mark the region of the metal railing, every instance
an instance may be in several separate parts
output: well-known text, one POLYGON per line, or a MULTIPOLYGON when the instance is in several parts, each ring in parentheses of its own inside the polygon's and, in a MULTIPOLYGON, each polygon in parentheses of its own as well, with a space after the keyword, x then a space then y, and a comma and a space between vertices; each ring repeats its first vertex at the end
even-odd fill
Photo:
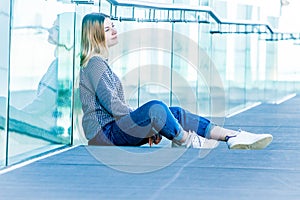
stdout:
MULTIPOLYGON (((269 23, 265 22, 249 20, 234 20, 234 21, 222 19, 210 6, 192 6, 181 4, 170 4, 141 1, 127 0, 106 0, 110 5, 110 15, 113 20, 125 21, 148 22, 167 22, 178 23, 182 22, 185 23, 202 23, 213 24, 210 34, 260 34, 260 38, 268 41, 291 40, 300 40, 300 33, 284 33, 275 31, 269 23), (125 8, 129 9, 129 13, 124 16, 119 15, 119 7, 125 8)), ((71 2, 81 3, 79 2, 89 3, 93 2, 93 0, 75 0, 71 2)))
POLYGON ((200 23, 210 23, 210 17, 215 18, 216 21, 219 18, 208 13, 212 10, 206 6, 202 6, 195 8, 196 7, 187 6, 183 7, 182 5, 157 3, 134 1, 125 1, 107 0, 110 4, 110 14, 113 19, 122 21, 126 20, 126 21, 149 22, 182 22, 189 23, 193 22, 200 23), (127 7, 132 11, 130 16, 124 17, 118 16, 118 7, 127 7))

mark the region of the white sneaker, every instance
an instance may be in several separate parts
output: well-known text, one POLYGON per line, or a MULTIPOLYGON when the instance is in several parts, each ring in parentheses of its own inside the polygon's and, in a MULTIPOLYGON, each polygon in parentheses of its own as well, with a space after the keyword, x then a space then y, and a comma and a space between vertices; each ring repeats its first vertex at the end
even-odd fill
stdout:
POLYGON ((233 136, 228 136, 227 144, 229 149, 262 149, 266 147, 272 142, 273 138, 273 136, 269 134, 255 134, 244 131, 240 131, 237 135, 233 136))
POLYGON ((175 141, 172 141, 172 145, 170 145, 174 148, 201 148, 201 144, 202 140, 201 141, 201 136, 197 135, 195 132, 191 131, 188 131, 190 132, 186 132, 188 133, 186 141, 183 143, 181 143, 181 144, 175 141))

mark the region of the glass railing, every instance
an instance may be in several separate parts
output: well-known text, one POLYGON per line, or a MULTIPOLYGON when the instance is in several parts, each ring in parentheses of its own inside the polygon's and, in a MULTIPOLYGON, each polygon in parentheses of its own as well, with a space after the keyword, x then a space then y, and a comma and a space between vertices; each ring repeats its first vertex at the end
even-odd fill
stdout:
POLYGON ((3 21, 7 20, 7 31, 10 33, 5 38, 1 37, 1 44, 7 47, 5 54, 1 54, 1 61, 7 60, 7 63, 1 63, 1 122, 1 148, 6 147, 7 151, 1 151, 1 159, 6 153, 3 165, 11 165, 38 154, 67 145, 72 144, 72 101, 74 42, 74 29, 75 5, 52 1, 27 1, 15 0, 11 6, 11 10, 13 18, 4 16, 3 21), (9 46, 4 43, 9 41, 9 46), (4 134, 8 134, 6 139, 4 134))
MULTIPOLYGON (((278 32, 276 25, 279 17, 265 17, 259 12, 263 9, 258 5, 243 4, 238 2, 234 3, 229 3, 225 1, 211 0, 213 1, 201 1, 198 5, 194 5, 185 1, 180 1, 166 2, 113 0, 109 0, 100 8, 114 19, 120 21, 120 27, 124 21, 141 22, 136 24, 141 27, 141 23, 150 22, 160 23, 165 22, 169 22, 173 23, 173 32, 181 32, 181 30, 192 30, 196 32, 187 36, 196 42, 199 38, 206 38, 198 42, 198 46, 206 50, 211 59, 218 69, 218 72, 223 81, 226 98, 226 113, 229 114, 235 110, 247 106, 263 101, 273 102, 289 94, 294 91, 282 89, 277 90, 277 88, 288 88, 286 82, 278 82, 279 73, 277 64, 278 50, 278 45, 277 41, 290 40, 299 40, 299 33, 292 33, 278 32), (271 24, 265 19, 272 19, 271 24), (192 22, 199 22, 195 26, 192 22)), ((182 64, 181 68, 190 68, 189 66, 182 64)))
POLYGON ((5 1, 0 4, 0 23, 2 27, 0 33, 0 46, 3 48, 0 48, 0 167, 7 165, 7 118, 8 84, 9 65, 10 33, 9 34, 10 27, 10 1, 5 1))

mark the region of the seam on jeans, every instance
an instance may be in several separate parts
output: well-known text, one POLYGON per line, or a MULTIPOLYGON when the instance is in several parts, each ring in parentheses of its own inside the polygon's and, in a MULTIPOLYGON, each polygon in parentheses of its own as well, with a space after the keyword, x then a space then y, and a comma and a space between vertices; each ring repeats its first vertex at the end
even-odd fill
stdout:
POLYGON ((210 122, 207 126, 205 130, 205 138, 210 139, 211 135, 210 137, 211 133, 212 128, 216 125, 210 122))

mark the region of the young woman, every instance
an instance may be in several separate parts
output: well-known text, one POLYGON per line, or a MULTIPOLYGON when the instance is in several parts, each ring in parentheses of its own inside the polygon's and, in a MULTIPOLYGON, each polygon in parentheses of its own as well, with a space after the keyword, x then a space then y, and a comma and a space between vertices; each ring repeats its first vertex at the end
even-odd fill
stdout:
POLYGON ((108 57, 108 48, 118 43, 117 32, 109 16, 99 13, 87 14, 83 19, 82 24, 80 87, 80 96, 84 115, 82 121, 83 129, 90 145, 107 145, 130 146, 139 146, 148 143, 159 143, 162 135, 173 142, 173 146, 190 148, 201 148, 200 136, 210 139, 221 141, 226 141, 230 149, 260 149, 264 148, 270 144, 273 137, 269 134, 255 134, 243 131, 236 131, 223 128, 212 123, 207 119, 189 112, 181 107, 169 107, 161 101, 155 100, 146 103, 135 110, 126 104, 123 89, 120 80, 111 69, 107 61, 108 57))

